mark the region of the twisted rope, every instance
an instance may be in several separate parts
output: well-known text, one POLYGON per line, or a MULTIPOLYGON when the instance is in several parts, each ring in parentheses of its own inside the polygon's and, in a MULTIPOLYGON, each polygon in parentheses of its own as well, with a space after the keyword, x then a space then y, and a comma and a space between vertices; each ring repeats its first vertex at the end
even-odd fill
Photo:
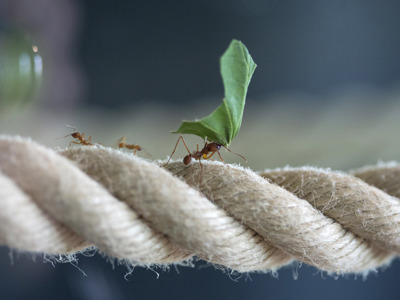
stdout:
POLYGON ((326 271, 339 273, 364 272, 389 263, 400 251, 400 168, 397 164, 360 169, 351 174, 311 168, 267 170, 258 174, 238 166, 202 160, 202 168, 196 161, 187 166, 180 162, 172 162, 165 167, 113 149, 101 147, 82 147, 56 152, 27 139, 0 135, 0 243, 20 250, 53 254, 69 254, 94 246, 108 255, 141 265, 178 263, 196 256, 209 262, 242 272, 274 270, 296 259, 326 271))

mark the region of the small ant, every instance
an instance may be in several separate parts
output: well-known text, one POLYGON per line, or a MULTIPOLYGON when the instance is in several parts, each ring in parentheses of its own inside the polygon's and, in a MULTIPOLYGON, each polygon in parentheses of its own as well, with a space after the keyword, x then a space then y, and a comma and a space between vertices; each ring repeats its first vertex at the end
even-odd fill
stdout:
POLYGON ((84 132, 80 133, 75 129, 77 128, 67 125, 67 127, 71 128, 75 131, 72 133, 60 138, 64 138, 70 136, 71 136, 79 141, 71 141, 69 145, 70 148, 71 146, 71 144, 75 144, 82 145, 91 146, 95 145, 91 142, 91 137, 90 135, 88 139, 85 139, 85 135, 84 132))
POLYGON ((199 146, 197 143, 197 151, 193 151, 193 153, 191 153, 183 137, 184 136, 180 136, 171 155, 168 160, 164 165, 165 166, 167 165, 175 152, 177 147, 180 140, 182 140, 183 143, 189 154, 184 157, 183 162, 186 166, 190 163, 192 159, 198 160, 201 166, 201 159, 209 159, 216 153, 218 153, 220 160, 225 163, 219 151, 220 150, 222 146, 223 147, 230 152, 241 157, 246 162, 247 162, 246 158, 239 154, 232 152, 231 150, 224 146, 220 144, 213 142, 207 142, 206 140, 203 149, 199 151, 199 146))
POLYGON ((134 152, 134 155, 136 155, 137 151, 142 151, 142 150, 148 154, 151 158, 151 156, 144 148, 138 145, 132 144, 127 144, 127 140, 126 135, 124 135, 114 144, 114 148, 124 148, 135 151, 134 152))

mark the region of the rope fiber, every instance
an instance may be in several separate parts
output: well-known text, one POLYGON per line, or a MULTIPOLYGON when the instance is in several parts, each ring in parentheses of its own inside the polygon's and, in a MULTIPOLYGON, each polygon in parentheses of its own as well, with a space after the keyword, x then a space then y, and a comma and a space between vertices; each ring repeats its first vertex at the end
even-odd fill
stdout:
POLYGON ((364 168, 346 173, 307 167, 267 170, 257 173, 239 166, 212 161, 193 162, 186 166, 180 161, 174 161, 163 167, 163 162, 152 162, 121 151, 100 146, 82 146, 56 152, 26 138, 2 135, 0 139, 0 244, 22 251, 51 254, 73 254, 93 246, 110 256, 138 265, 167 265, 186 261, 195 256, 211 263, 240 272, 273 271, 296 260, 331 273, 364 273, 390 263, 400 252, 400 165, 395 163, 364 168))

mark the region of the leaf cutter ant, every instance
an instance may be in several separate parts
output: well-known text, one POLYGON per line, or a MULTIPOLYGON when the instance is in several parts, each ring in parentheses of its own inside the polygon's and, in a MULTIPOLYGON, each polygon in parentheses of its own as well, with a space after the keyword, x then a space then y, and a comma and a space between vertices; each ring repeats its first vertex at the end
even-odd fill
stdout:
POLYGON ((136 155, 137 151, 142 151, 148 155, 150 157, 152 156, 145 149, 139 145, 133 144, 127 144, 127 140, 126 135, 123 135, 114 145, 114 146, 112 147, 122 149, 120 148, 125 148, 129 150, 133 150, 135 156, 136 155))
POLYGON ((196 150, 191 153, 183 137, 184 136, 180 136, 175 146, 175 147, 168 160, 164 165, 165 166, 167 165, 175 152, 177 147, 180 140, 182 140, 183 143, 188 152, 188 156, 187 154, 183 159, 183 164, 188 165, 191 161, 193 159, 198 160, 201 166, 201 159, 205 159, 205 160, 209 159, 216 153, 218 153, 218 155, 221 161, 225 163, 219 151, 222 147, 229 151, 230 152, 241 157, 246 162, 247 162, 246 158, 239 154, 233 152, 228 148, 220 144, 213 142, 207 142, 206 140, 203 149, 199 151, 199 146, 197 143, 197 150, 196 150))
POLYGON ((88 146, 92 146, 94 145, 91 141, 91 137, 90 135, 88 139, 85 139, 85 135, 84 132, 81 133, 76 130, 76 128, 68 125, 66 126, 74 130, 75 131, 71 134, 69 134, 60 138, 66 138, 64 137, 72 136, 73 138, 79 140, 77 141, 71 141, 69 145, 70 148, 71 146, 71 144, 75 144, 88 146))

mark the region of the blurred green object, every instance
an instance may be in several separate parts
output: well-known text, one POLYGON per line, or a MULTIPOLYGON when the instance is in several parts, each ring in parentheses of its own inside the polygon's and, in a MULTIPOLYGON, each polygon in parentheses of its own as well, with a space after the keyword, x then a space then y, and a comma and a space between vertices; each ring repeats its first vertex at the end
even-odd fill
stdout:
POLYGON ((35 97, 40 89, 42 83, 43 63, 39 50, 36 44, 32 43, 25 35, 18 32, 4 33, 0 33, 0 107, 20 106, 32 101, 35 97))

